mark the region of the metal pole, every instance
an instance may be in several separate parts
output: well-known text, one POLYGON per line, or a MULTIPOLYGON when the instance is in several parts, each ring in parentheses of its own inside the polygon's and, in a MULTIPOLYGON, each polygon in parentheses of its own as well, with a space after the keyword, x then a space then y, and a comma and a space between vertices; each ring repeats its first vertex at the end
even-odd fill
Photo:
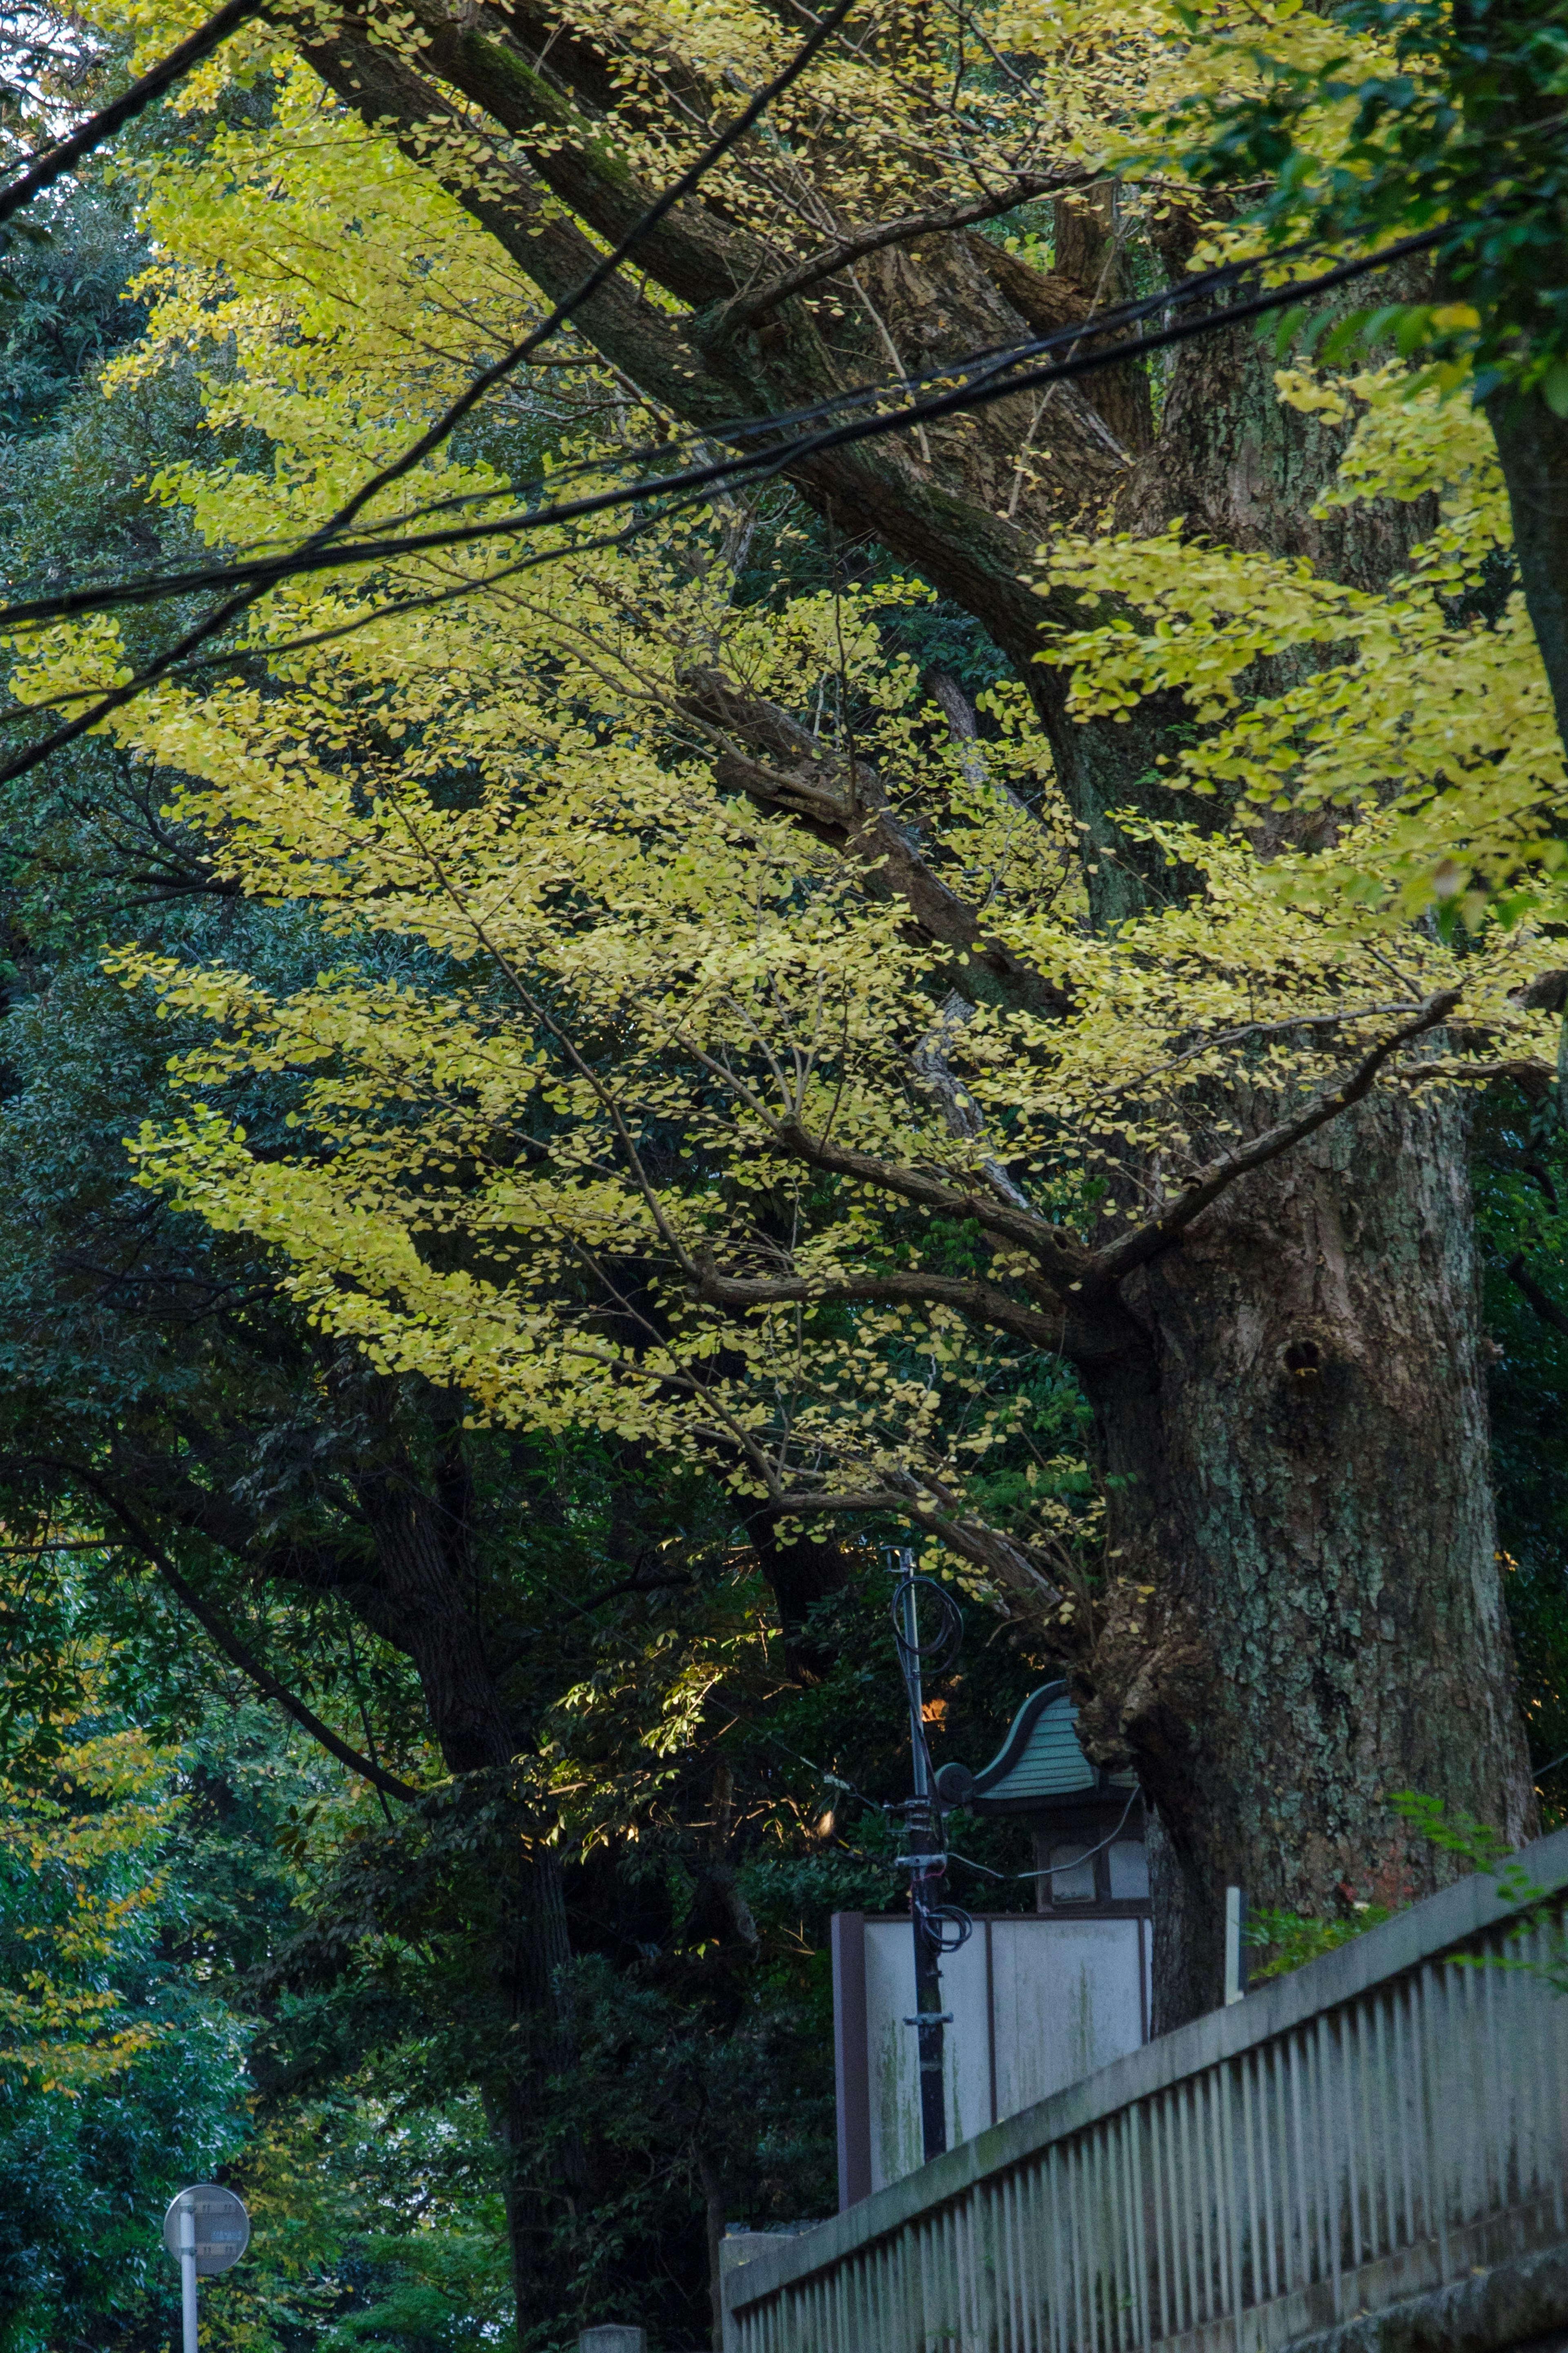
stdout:
POLYGON ((1247 1989, 1246 1934, 1247 1908, 1245 1891, 1233 1885, 1226 1890, 1225 2000, 1227 2006, 1245 1999, 1247 1989))
POLYGON ((196 2217, 192 2204, 184 2203, 179 2208, 178 2245, 182 2282, 182 2318, 183 2353, 198 2353, 197 2274, 196 2270, 196 2217))
POLYGON ((927 1917, 929 1906, 940 1900, 942 1866, 922 1867, 921 1856, 941 1857, 924 1729, 916 1596, 912 1582, 914 1555, 904 1551, 898 1557, 905 1583, 900 1600, 901 1660, 910 1710, 915 1796, 905 1810, 910 1870, 923 2159, 929 2161, 947 2148, 943 2067, 944 2033, 937 1925, 927 1917))

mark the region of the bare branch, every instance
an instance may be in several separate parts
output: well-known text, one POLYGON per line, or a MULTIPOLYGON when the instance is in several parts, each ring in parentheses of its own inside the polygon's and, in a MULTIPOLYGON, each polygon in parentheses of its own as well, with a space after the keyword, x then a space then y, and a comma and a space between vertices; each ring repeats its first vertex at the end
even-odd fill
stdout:
POLYGON ((1561 1335, 1568 1336, 1568 1313, 1543 1290, 1526 1271, 1522 1254, 1516 1254, 1504 1270, 1507 1277, 1520 1291, 1538 1318, 1561 1335))
POLYGON ((1376 1046, 1340 1087, 1320 1097, 1300 1113, 1280 1122, 1231 1153, 1210 1164, 1162 1216, 1095 1254, 1090 1265, 1097 1279, 1117 1282, 1171 1246, 1180 1232, 1242 1176, 1273 1161, 1369 1094, 1382 1069, 1401 1047, 1442 1024, 1463 995, 1456 987, 1427 997, 1416 1016, 1376 1046))
POLYGON ((984 1328, 1005 1331, 1031 1346, 1054 1351, 1062 1348, 1066 1326, 1064 1313, 1020 1304, 997 1286, 977 1280, 914 1271, 822 1281, 805 1277, 757 1279, 724 1277, 710 1263, 702 1268, 696 1292, 704 1303, 738 1311, 772 1304, 847 1303, 900 1303, 947 1307, 984 1328))
POLYGON ((417 1802, 419 1791, 349 1746, 280 1683, 216 1612, 206 1604, 162 1552, 139 1540, 139 1546, 160 1575, 218 1647, 263 1694, 276 1701, 296 1722, 341 1763, 383 1793, 406 1803, 417 1802))
POLYGON ((952 232, 996 217, 1046 194, 1059 194, 1090 184, 1097 174, 1082 170, 1077 173, 1020 174, 1008 187, 965 205, 910 216, 857 231, 809 257, 755 291, 735 297, 703 323, 699 338, 705 345, 713 346, 748 327, 784 301, 870 254, 930 235, 952 232))

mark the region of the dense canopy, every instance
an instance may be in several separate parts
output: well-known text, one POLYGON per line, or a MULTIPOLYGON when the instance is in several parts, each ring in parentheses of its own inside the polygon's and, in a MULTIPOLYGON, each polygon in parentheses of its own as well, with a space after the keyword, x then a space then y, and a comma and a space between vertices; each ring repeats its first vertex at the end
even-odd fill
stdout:
MULTIPOLYGON (((966 1648, 930 1697, 932 1743, 988 1754, 1026 1691, 1066 1672, 1095 1760, 1137 1775, 1151 1813, 1158 2025, 1216 2001, 1224 1888, 1240 1881, 1296 1956, 1457 1869, 1401 1788, 1519 1841, 1563 1787, 1560 1029, 1563 770, 1549 549, 1515 550, 1521 441, 1554 432, 1555 311, 1454 239, 1287 311, 1104 360, 1104 316, 1223 263, 1215 307, 1446 220, 1441 193, 1387 196, 1409 122, 1445 123, 1446 47, 1369 13, 862 0, 833 28, 794 5, 411 5, 258 13, 5 227, 5 1011, 0 1225, 5 1779, 0 1785, 0 2179, 70 2185, 0 2208, 0 2339, 22 2348, 153 2344, 172 2309, 153 2222, 178 2180, 220 2167, 255 2206, 254 2252, 208 2307, 236 2348, 565 2346, 588 2319, 640 2317, 667 2353, 709 2331, 725 2223, 820 2215, 833 2203, 830 1912, 892 1908, 906 1775, 884 1558, 906 1546, 961 1601, 966 1648), (1266 139, 1279 91, 1318 176, 1292 211, 1266 139), (985 369, 1061 353, 1104 364, 977 403, 985 369), (1364 91, 1397 62, 1426 107, 1383 129, 1364 91), (855 440, 826 429, 926 398, 921 419, 855 440), (674 207, 644 216, 731 128, 674 207)), ((12 16, 4 139, 25 157, 197 28, 195 12, 99 1, 83 19, 12 16)), ((992 1909, 1035 1902, 1024 1831, 964 1820, 953 1881, 992 1909)))

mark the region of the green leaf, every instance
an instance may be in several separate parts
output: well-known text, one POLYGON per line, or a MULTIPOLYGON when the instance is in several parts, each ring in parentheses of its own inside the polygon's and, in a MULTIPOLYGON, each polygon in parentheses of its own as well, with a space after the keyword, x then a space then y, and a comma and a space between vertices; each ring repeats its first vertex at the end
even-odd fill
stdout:
POLYGON ((1568 418, 1568 358, 1558 358, 1549 368, 1541 382, 1540 389, 1548 407, 1558 418, 1568 418))

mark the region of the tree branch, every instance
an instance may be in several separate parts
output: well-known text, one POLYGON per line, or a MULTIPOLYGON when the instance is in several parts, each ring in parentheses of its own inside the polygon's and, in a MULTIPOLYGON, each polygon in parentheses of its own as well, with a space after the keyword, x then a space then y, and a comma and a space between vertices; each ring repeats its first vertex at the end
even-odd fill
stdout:
POLYGON ((1368 1094, 1382 1069, 1400 1047, 1440 1025, 1458 1002, 1463 992, 1456 987, 1427 997, 1416 1017, 1384 1039, 1366 1056, 1350 1079, 1296 1115, 1281 1122, 1204 1169, 1180 1198, 1160 1217, 1095 1254, 1090 1265, 1096 1277, 1114 1282, 1172 1246, 1180 1232, 1242 1176, 1275 1160, 1368 1094))
POLYGON ((1096 174, 1082 171, 1076 174, 1020 174, 1007 191, 990 195, 971 204, 908 216, 855 232, 808 258, 752 293, 736 296, 700 322, 694 337, 708 348, 745 329, 777 306, 871 254, 925 236, 961 229, 998 216, 1045 194, 1056 194, 1089 184, 1096 174))
POLYGON ((967 1191, 953 1183, 811 1136, 795 1121, 780 1121, 773 1130, 782 1147, 813 1166, 901 1197, 952 1219, 975 1220, 992 1240, 1025 1252, 1039 1265, 1071 1317, 1080 1306, 1099 1307, 1110 1296, 1111 1285, 1099 1277, 1099 1261, 1066 1240, 1061 1230, 1030 1210, 1019 1210, 990 1192, 967 1191))
POLYGON ((219 1650, 267 1696, 274 1700, 323 1747, 342 1764, 384 1793, 406 1803, 416 1802, 421 1792, 350 1746, 281 1683, 179 1572, 132 1510, 99 1481, 89 1477, 86 1482, 120 1521, 136 1550, 140 1551, 208 1634, 219 1650))
MULTIPOLYGON (((374 130, 392 135, 406 158, 436 176, 551 301, 560 301, 580 285, 601 256, 588 237, 561 213, 540 181, 500 151, 488 153, 481 170, 475 154, 487 142, 438 90, 396 54, 346 21, 331 37, 311 41, 289 26, 302 57, 339 99, 374 130)), ((583 305, 574 322, 604 360, 620 370, 649 397, 704 430, 733 418, 735 396, 724 381, 701 369, 694 348, 671 321, 641 299, 622 276, 608 280, 583 305)))
POLYGON ((1563 1336, 1568 1337, 1568 1314, 1526 1271, 1522 1254, 1516 1254, 1504 1270, 1506 1276, 1520 1291, 1536 1315, 1552 1329, 1563 1336))
POLYGON ((58 144, 32 157, 19 178, 0 193, 0 223, 11 216, 142 111, 213 52, 235 30, 258 12, 258 0, 226 0, 225 5, 111 103, 88 119, 58 144))
POLYGON ((903 1473, 885 1488, 825 1495, 780 1488, 771 1499, 779 1513, 806 1519, 829 1514, 896 1513, 913 1518, 963 1556, 987 1572, 1037 1609, 1062 1611, 1072 1608, 1071 1597, 1044 1576, 1026 1550, 1001 1533, 952 1510, 953 1497, 932 1482, 903 1473), (922 1499, 922 1487, 936 1499, 936 1508, 922 1499))
POLYGON ((230 1661, 267 1696, 274 1700, 332 1757, 379 1790, 405 1803, 417 1802, 420 1791, 350 1746, 279 1682, 217 1614, 202 1599, 161 1551, 140 1536, 136 1544, 181 1601, 230 1661))
POLYGON ((1003 1330, 1031 1346, 1058 1352, 1062 1348, 1066 1326, 1065 1313, 1021 1305, 998 1287, 975 1279, 912 1272, 823 1282, 806 1278, 752 1279, 721 1276, 710 1263, 701 1269, 697 1293, 704 1303, 734 1310, 777 1303, 904 1303, 950 1307, 984 1328, 1003 1330))
POLYGON ((904 901, 924 932, 985 976, 1005 1002, 1022 1010, 1063 1015, 1072 1003, 1061 987, 994 935, 984 933, 973 907, 952 890, 921 856, 891 814, 885 787, 873 766, 860 757, 830 762, 804 726, 767 699, 739 686, 717 669, 689 672, 678 704, 681 712, 726 741, 714 767, 720 787, 740 791, 758 804, 797 817, 858 863, 880 874, 889 893, 904 901))
MULTIPOLYGON (((604 79, 605 59, 558 37, 563 26, 539 11, 536 27, 525 9, 450 11, 442 0, 409 0, 421 64, 483 110, 506 131, 554 195, 614 246, 647 212, 655 195, 614 153, 600 115, 613 115, 618 92, 604 79), (551 72, 535 69, 517 37, 538 31, 551 50, 551 72)), ((735 286, 737 267, 755 269, 763 249, 754 237, 716 216, 695 191, 645 233, 637 262, 680 301, 700 307, 735 286)), ((369 11, 364 17, 345 14, 320 46, 324 51, 374 48, 376 26, 369 11)))

